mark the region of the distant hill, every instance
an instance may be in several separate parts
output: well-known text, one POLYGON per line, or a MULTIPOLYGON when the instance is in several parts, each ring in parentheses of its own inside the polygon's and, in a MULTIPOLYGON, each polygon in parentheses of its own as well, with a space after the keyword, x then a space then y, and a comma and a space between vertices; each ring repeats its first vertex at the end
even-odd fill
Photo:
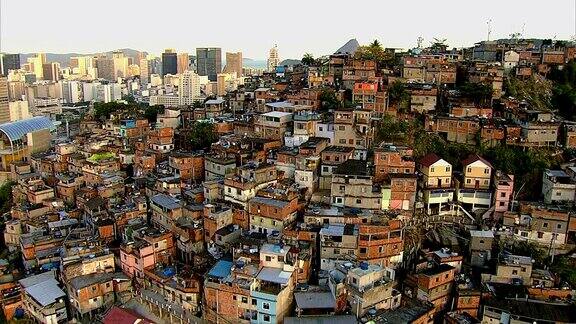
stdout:
MULTIPOLYGON (((114 51, 107 51, 109 52, 91 53, 46 53, 46 58, 48 62, 58 62, 63 67, 68 67, 71 57, 78 56, 82 56, 104 54, 104 53, 108 54, 114 51)), ((123 49, 118 49, 123 52, 126 57, 132 57, 134 61, 137 59, 138 54, 140 51, 132 49, 127 48, 123 49)), ((20 60, 22 64, 27 62, 27 58, 34 57, 37 53, 26 53, 20 55, 20 60)))
POLYGON ((286 59, 284 60, 283 60, 277 65, 282 66, 292 66, 296 65, 301 64, 301 61, 297 59, 286 59))
POLYGON ((350 39, 350 40, 336 51, 335 54, 348 54, 353 55, 360 45, 358 41, 355 39, 350 39))

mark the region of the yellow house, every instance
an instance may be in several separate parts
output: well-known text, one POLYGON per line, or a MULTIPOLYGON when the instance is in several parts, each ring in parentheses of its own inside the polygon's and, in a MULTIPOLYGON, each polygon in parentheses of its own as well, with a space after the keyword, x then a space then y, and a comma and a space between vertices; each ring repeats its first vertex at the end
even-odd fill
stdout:
POLYGON ((477 155, 473 155, 468 158, 462 162, 463 166, 464 180, 463 187, 472 189, 489 189, 491 183, 492 165, 488 161, 477 155))
POLYGON ((450 188, 452 185, 452 168, 451 164, 437 156, 436 154, 431 153, 422 158, 420 162, 420 171, 423 175, 422 188, 450 188))
POLYGON ((452 186, 452 165, 435 154, 431 153, 421 159, 418 166, 419 170, 422 175, 420 185, 422 196, 422 200, 425 204, 427 213, 433 215, 442 214, 450 210, 450 204, 454 198, 454 190, 452 186))

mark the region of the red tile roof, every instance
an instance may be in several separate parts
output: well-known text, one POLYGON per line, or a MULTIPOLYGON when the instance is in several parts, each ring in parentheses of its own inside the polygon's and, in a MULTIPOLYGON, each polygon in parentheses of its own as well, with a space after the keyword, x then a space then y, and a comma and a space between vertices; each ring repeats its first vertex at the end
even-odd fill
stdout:
POLYGON ((420 164, 423 166, 428 167, 430 166, 441 159, 440 157, 433 153, 429 153, 420 160, 420 164))
POLYGON ((469 156, 469 157, 462 161, 462 165, 465 166, 466 166, 479 160, 491 168, 493 168, 493 167, 490 162, 487 161, 487 160, 476 154, 473 154, 469 156))

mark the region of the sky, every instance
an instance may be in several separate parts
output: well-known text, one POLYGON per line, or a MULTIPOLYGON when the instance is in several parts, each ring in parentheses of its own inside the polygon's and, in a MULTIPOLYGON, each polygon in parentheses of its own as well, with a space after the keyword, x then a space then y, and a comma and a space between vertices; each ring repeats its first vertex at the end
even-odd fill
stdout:
POLYGON ((435 38, 446 39, 448 44, 453 47, 472 46, 476 41, 486 40, 488 31, 487 21, 491 19, 491 39, 508 37, 512 33, 525 31, 523 37, 569 39, 576 34, 576 0, 482 0, 478 1, 456 0, 427 0, 397 1, 376 0, 354 1, 330 0, 243 0, 213 0, 207 1, 185 0, 0 0, 0 52, 12 52, 93 53, 122 48, 130 48, 158 54, 165 48, 173 48, 180 52, 195 53, 195 47, 221 47, 223 52, 242 51, 245 58, 265 59, 270 48, 277 44, 281 58, 300 58, 307 52, 317 56, 332 53, 351 38, 355 38, 363 45, 377 38, 385 47, 406 48, 416 47, 418 37, 423 37, 425 46, 435 38))

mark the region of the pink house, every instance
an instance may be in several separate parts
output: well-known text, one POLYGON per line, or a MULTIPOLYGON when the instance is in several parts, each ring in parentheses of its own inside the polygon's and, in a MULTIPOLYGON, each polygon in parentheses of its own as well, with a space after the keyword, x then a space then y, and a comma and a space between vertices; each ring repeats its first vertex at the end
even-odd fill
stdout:
POLYGON ((495 186, 494 204, 495 208, 494 213, 502 213, 509 210, 514 188, 514 176, 506 174, 500 171, 496 171, 495 176, 494 182, 495 186))
POLYGON ((155 262, 154 250, 153 246, 144 241, 140 241, 135 244, 131 244, 121 247, 120 251, 121 265, 122 271, 131 278, 135 276, 141 279, 144 275, 144 269, 151 266, 154 266, 155 262))

